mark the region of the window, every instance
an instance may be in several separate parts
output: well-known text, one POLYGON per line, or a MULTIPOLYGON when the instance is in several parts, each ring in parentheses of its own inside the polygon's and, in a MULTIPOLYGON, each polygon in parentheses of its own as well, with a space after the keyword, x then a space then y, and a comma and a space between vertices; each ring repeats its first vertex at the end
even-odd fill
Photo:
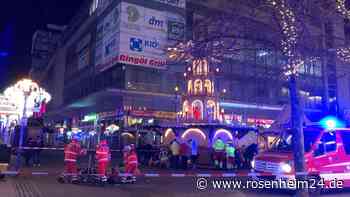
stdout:
POLYGON ((346 154, 350 155, 350 142, 349 144, 350 140, 350 132, 347 132, 343 131, 342 133, 341 131, 341 135, 343 143, 343 144, 346 154))
POLYGON ((332 152, 336 150, 336 136, 335 132, 328 132, 324 133, 319 143, 318 142, 318 147, 314 154, 316 156, 320 156, 326 154, 324 153, 332 152))

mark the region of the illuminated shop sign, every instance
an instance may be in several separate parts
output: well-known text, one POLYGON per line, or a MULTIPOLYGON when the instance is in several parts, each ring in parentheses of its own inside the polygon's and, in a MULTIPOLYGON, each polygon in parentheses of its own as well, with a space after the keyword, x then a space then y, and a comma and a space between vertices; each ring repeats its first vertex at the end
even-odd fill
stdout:
POLYGON ((154 0, 154 1, 165 4, 170 5, 176 7, 185 9, 186 7, 186 0, 154 0))

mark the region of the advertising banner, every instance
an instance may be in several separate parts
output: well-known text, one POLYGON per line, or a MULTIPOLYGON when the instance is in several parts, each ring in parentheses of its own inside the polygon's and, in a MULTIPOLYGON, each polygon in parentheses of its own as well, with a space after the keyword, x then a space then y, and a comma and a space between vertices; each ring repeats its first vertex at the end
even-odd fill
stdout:
POLYGON ((95 64, 98 70, 102 71, 107 69, 114 65, 118 62, 128 64, 154 68, 161 69, 166 68, 167 59, 165 50, 168 45, 184 40, 185 34, 185 20, 183 16, 165 11, 156 10, 125 2, 122 2, 97 24, 96 46, 95 57, 95 64))
POLYGON ((117 6, 97 24, 96 40, 95 57, 95 64, 97 69, 101 71, 105 70, 114 65, 117 61, 115 60, 118 55, 119 37, 119 33, 120 27, 119 29, 120 19, 120 6, 117 6))

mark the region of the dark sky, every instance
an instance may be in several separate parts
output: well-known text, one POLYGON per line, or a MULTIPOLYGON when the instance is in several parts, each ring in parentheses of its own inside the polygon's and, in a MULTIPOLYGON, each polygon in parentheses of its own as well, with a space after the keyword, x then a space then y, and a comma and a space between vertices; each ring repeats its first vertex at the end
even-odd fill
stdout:
POLYGON ((36 29, 42 29, 46 27, 46 24, 51 24, 64 25, 68 23, 81 4, 85 0, 1 0, 0 13, 0 91, 4 89, 6 86, 27 75, 30 68, 31 60, 30 56, 31 46, 31 38, 36 29), (4 51, 9 55, 4 57, 4 51))

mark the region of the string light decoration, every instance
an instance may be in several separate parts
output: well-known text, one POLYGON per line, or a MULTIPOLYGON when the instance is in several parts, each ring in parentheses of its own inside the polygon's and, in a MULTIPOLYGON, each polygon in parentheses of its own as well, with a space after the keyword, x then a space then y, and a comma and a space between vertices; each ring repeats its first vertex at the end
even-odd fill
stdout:
POLYGON ((350 11, 346 8, 346 4, 345 1, 347 0, 336 0, 336 10, 346 18, 350 20, 350 11))
POLYGON ((350 47, 341 47, 343 48, 338 48, 336 51, 337 57, 341 60, 345 62, 350 63, 350 47))
POLYGON ((296 20, 295 14, 287 4, 285 0, 267 0, 267 3, 275 9, 277 17, 278 17, 282 32, 283 36, 281 42, 281 46, 283 54, 288 57, 287 63, 283 69, 285 76, 298 75, 298 68, 304 64, 304 61, 296 54, 295 50, 299 36, 298 36, 296 20))
POLYGON ((183 43, 181 42, 176 45, 173 47, 168 47, 167 50, 167 54, 168 58, 172 61, 178 61, 176 62, 182 61, 184 60, 188 62, 192 60, 193 60, 193 52, 194 44, 192 40, 189 41, 185 43, 183 43))
MULTIPOLYGON (((336 10, 345 18, 350 20, 350 12, 346 7, 346 5, 345 0, 336 0, 336 10)), ((337 57, 341 60, 345 62, 350 63, 350 47, 341 47, 343 48, 338 48, 336 51, 337 57)))

